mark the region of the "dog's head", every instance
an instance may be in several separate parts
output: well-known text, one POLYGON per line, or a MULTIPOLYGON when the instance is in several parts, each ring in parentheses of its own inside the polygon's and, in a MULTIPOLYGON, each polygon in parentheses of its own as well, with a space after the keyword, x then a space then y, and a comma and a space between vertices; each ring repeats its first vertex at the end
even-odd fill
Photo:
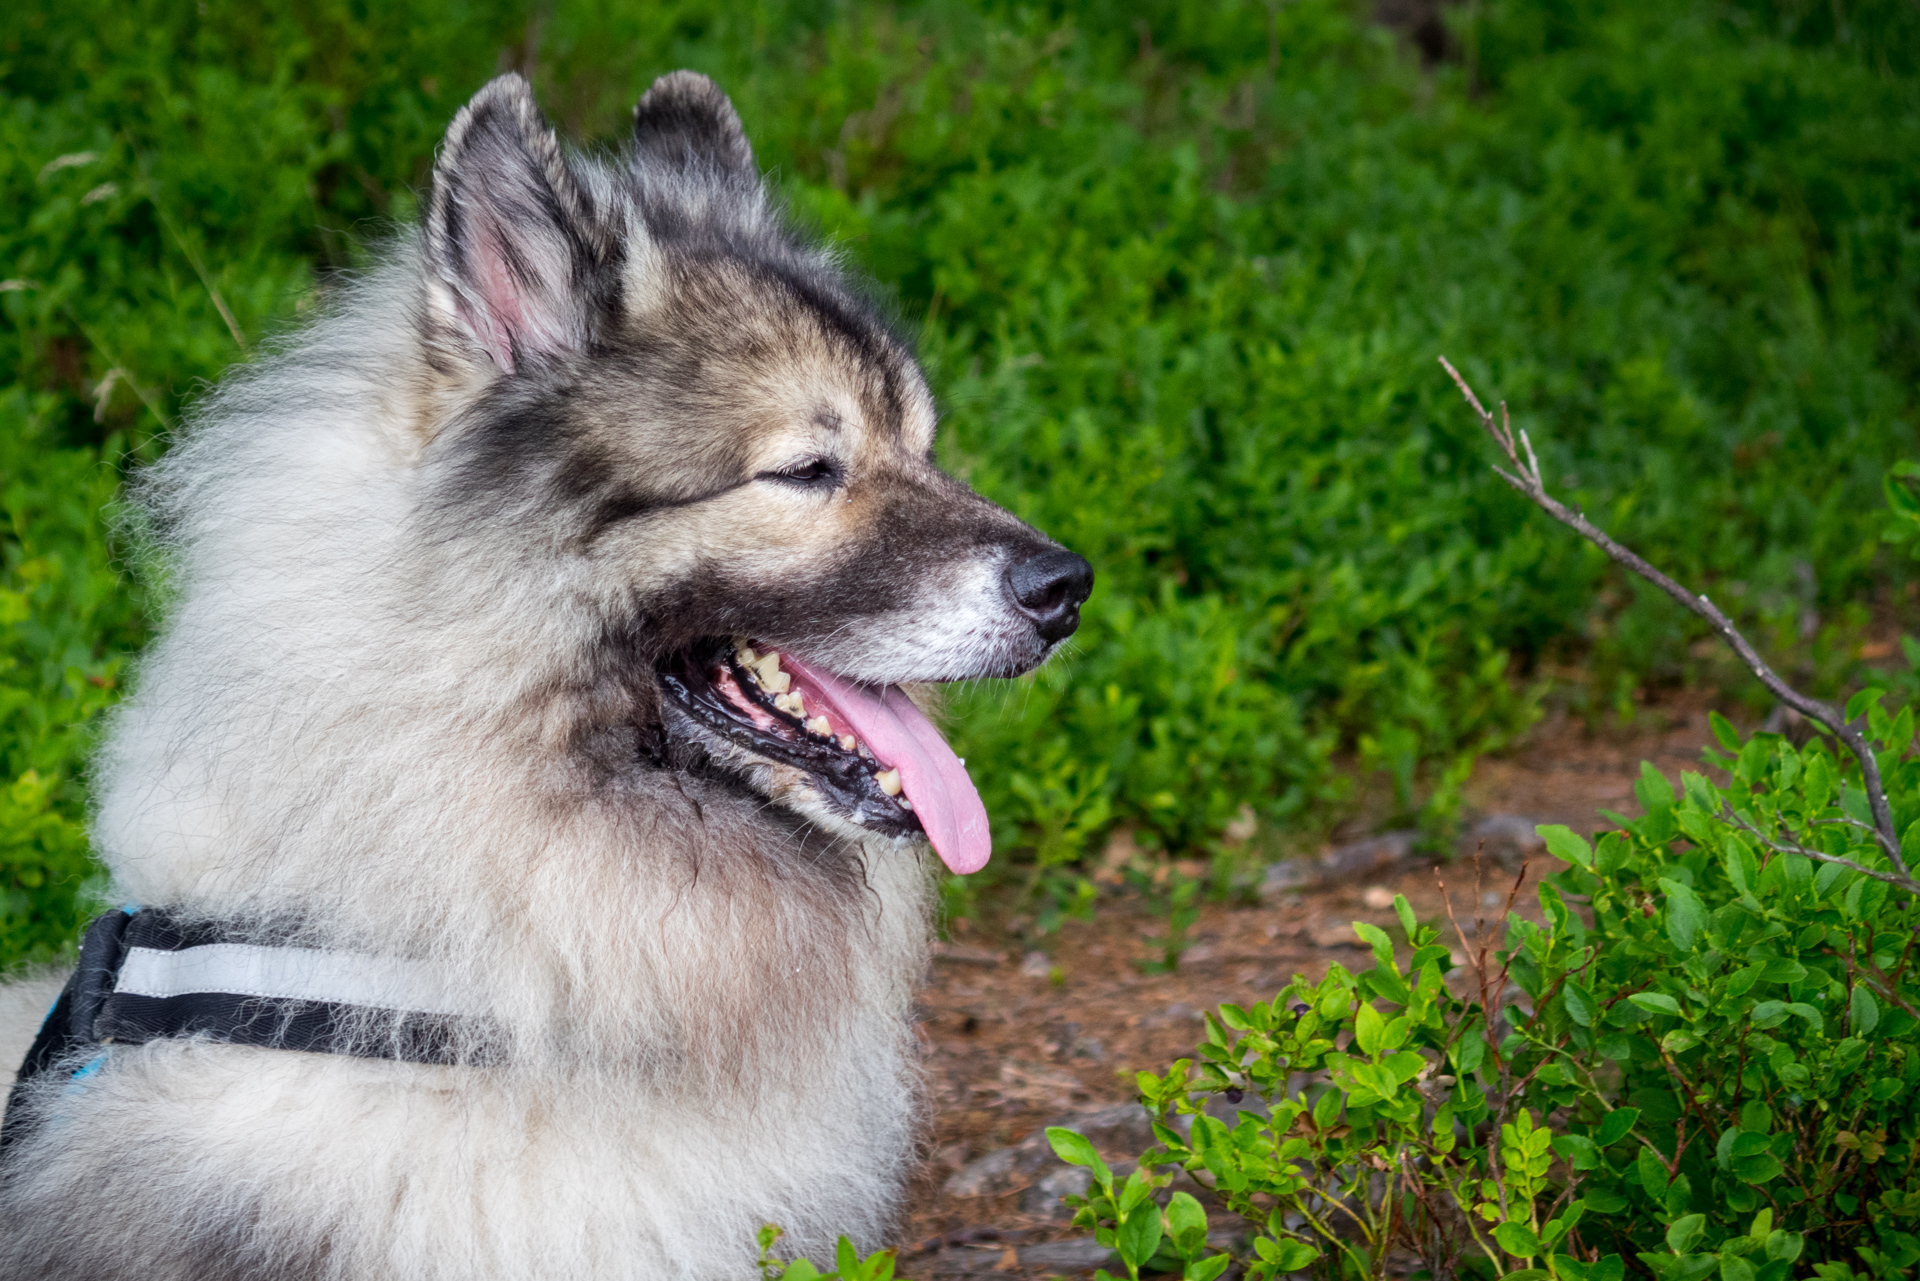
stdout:
POLYGON ((708 78, 681 71, 658 80, 636 107, 632 150, 613 165, 567 157, 518 76, 492 81, 455 119, 440 153, 425 230, 423 330, 442 389, 427 448, 446 504, 537 537, 557 557, 600 638, 585 684, 617 685, 624 699, 589 688, 583 704, 618 710, 627 750, 653 763, 714 770, 803 817, 843 831, 900 836, 923 830, 950 868, 974 871, 990 851, 985 814, 964 767, 898 685, 1018 675, 1039 665, 1075 629, 1093 577, 1087 563, 942 472, 932 459, 937 410, 909 349, 829 255, 799 238, 770 203, 733 106, 708 78))

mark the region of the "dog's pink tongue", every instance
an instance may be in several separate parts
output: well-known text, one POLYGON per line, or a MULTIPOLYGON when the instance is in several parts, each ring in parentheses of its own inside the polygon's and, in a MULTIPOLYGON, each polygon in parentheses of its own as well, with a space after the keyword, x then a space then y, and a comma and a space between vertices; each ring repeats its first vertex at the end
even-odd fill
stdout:
POLYGON ((896 686, 863 687, 783 653, 780 662, 819 696, 883 764, 899 770, 902 788, 937 854, 954 874, 975 873, 989 861, 992 841, 985 807, 962 762, 923 713, 896 686))

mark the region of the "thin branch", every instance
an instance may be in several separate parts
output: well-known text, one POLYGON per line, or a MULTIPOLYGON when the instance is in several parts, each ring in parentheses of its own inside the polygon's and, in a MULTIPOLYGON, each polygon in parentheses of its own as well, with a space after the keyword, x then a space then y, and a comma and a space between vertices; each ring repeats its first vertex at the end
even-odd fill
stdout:
POLYGON ((1816 861, 1834 864, 1893 886, 1920 899, 1920 884, 1903 872, 1893 873, 1870 868, 1844 857, 1825 853, 1790 841, 1780 841, 1769 837, 1737 811, 1727 807, 1719 817, 1730 820, 1763 842, 1776 853, 1798 854, 1816 861))
POLYGON ((1836 708, 1797 692, 1779 677, 1733 624, 1706 596, 1692 593, 1606 534, 1580 514, 1547 494, 1535 452, 1524 430, 1518 434, 1518 450, 1504 401, 1497 423, 1459 372, 1442 356, 1439 361, 1480 419, 1481 425, 1501 448, 1515 471, 1492 468, 1502 479, 1556 519, 1602 549, 1612 560, 1654 585, 1712 626, 1765 686, 1783 703, 1827 728, 1849 749, 1861 767, 1863 783, 1873 812, 1875 834, 1884 852, 1903 877, 1907 874, 1876 757, 1863 735, 1836 708))
POLYGON ((1900 996, 1879 972, 1870 965, 1865 967, 1858 966, 1852 959, 1843 957, 1851 976, 1866 983, 1868 988, 1920 1021, 1920 1012, 1900 996))

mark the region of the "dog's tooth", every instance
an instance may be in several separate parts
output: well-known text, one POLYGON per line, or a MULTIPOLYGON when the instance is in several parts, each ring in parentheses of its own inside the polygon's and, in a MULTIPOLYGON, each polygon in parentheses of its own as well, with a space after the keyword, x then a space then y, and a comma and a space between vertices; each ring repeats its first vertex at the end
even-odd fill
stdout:
POLYGON ((899 796, 902 789, 899 771, 894 768, 875 774, 875 781, 888 796, 899 796))
POLYGON ((903 796, 898 798, 898 803, 902 809, 911 812, 914 808, 910 800, 903 796))
POLYGON ((858 743, 857 748, 858 754, 863 758, 870 761, 874 759, 870 750, 864 743, 858 743))
POLYGON ((775 668, 770 677, 766 673, 766 667, 764 663, 760 669, 762 674, 761 683, 764 688, 776 694, 784 694, 791 688, 791 675, 775 668))
POLYGON ((765 680, 781 670, 779 660, 780 656, 777 652, 769 651, 758 655, 755 666, 761 678, 765 680))
POLYGON ((788 694, 790 709, 795 716, 805 717, 805 709, 802 692, 796 689, 788 694))
POLYGON ((753 668, 759 660, 759 654, 751 647, 743 644, 736 649, 737 658, 742 666, 748 668, 753 668))
POLYGON ((838 743, 843 751, 851 752, 855 750, 857 745, 857 740, 852 734, 848 734, 839 736, 838 743))
POLYGON ((810 732, 824 737, 831 735, 832 725, 826 716, 817 716, 805 722, 805 728, 810 732))

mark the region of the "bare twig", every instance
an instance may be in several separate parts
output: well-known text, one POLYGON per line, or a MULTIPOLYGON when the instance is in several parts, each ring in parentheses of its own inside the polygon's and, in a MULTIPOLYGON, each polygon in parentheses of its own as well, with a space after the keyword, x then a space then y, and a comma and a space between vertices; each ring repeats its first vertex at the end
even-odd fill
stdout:
POLYGON ((1853 978, 1865 982, 1868 989, 1920 1021, 1920 1012, 1900 996, 1886 977, 1871 966, 1862 967, 1857 965, 1849 958, 1842 958, 1853 978))
POLYGON ((1712 626, 1765 686, 1786 705, 1829 729, 1857 759, 1874 819, 1874 833, 1883 851, 1903 879, 1908 876, 1876 758, 1862 733, 1850 724, 1840 710, 1798 692, 1780 678, 1732 623, 1705 595, 1693 594, 1639 556, 1614 540, 1580 514, 1547 494, 1536 455, 1524 429, 1515 436, 1503 401, 1498 421, 1487 411, 1463 376, 1442 356, 1439 361, 1480 419, 1481 425, 1501 448, 1515 470, 1492 468, 1502 479, 1556 519, 1602 549, 1611 559, 1654 585, 1712 626))
POLYGON ((1776 853, 1798 854, 1818 862, 1831 863, 1891 885, 1920 899, 1920 884, 1906 874, 1876 870, 1841 856, 1833 855, 1790 841, 1777 840, 1768 836, 1738 812, 1730 808, 1723 810, 1721 817, 1731 821, 1763 842, 1776 853))

